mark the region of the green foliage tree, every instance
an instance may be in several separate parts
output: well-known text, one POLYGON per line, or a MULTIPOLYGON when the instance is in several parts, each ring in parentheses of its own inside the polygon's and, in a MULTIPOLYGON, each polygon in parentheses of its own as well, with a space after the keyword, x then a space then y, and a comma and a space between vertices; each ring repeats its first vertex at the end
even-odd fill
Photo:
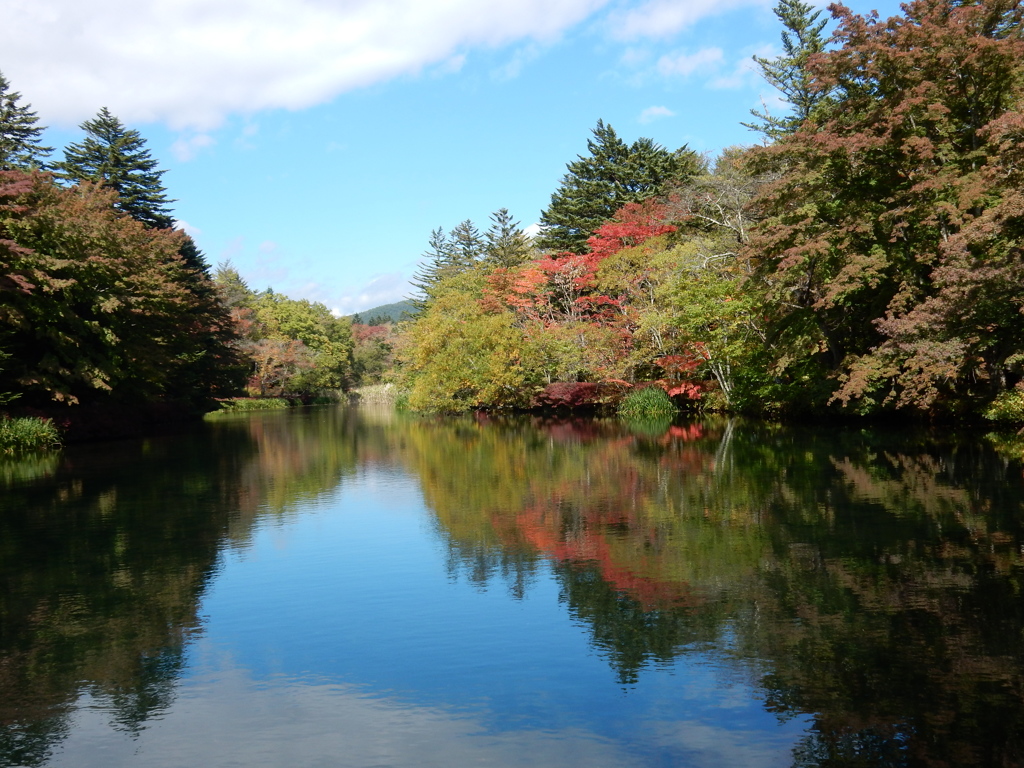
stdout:
POLYGON ((114 190, 119 195, 114 204, 118 210, 151 227, 170 228, 173 224, 169 206, 172 201, 168 199, 161 178, 165 171, 158 169, 157 161, 151 157, 145 141, 138 131, 129 129, 104 106, 94 119, 83 122, 80 126, 87 134, 81 143, 74 143, 65 148, 63 161, 55 164, 59 177, 73 183, 88 181, 101 184, 114 190))
POLYGON ((522 333, 515 325, 512 313, 505 311, 487 311, 480 305, 482 282, 480 270, 470 270, 450 277, 441 283, 430 305, 409 330, 409 344, 403 359, 403 374, 410 391, 409 406, 422 411, 460 411, 485 405, 500 407, 527 405, 531 396, 530 367, 524 360, 522 333))
POLYGON ((779 0, 773 11, 785 28, 782 35, 783 54, 773 59, 756 56, 753 57, 766 81, 778 90, 791 110, 790 115, 772 116, 766 107, 764 112, 750 111, 759 122, 743 125, 761 132, 773 140, 793 132, 818 109, 829 103, 831 90, 816 79, 809 65, 811 57, 825 51, 827 39, 821 36, 828 20, 818 21, 821 11, 800 0, 779 0))
POLYGON ((350 320, 333 316, 323 303, 292 299, 270 289, 253 296, 251 310, 242 313, 248 339, 243 348, 250 358, 260 394, 276 393, 307 394, 343 388, 351 383, 353 342, 350 320))
POLYGON ((44 128, 38 125, 38 117, 28 104, 19 104, 21 94, 12 90, 9 82, 0 71, 0 170, 26 170, 46 168, 46 157, 53 153, 53 148, 44 146, 41 137, 44 128))
POLYGON ((560 186, 552 195, 550 205, 541 215, 542 231, 536 242, 539 248, 582 253, 587 250, 587 240, 600 225, 612 218, 616 211, 629 203, 636 203, 664 194, 669 188, 682 182, 702 168, 702 159, 685 145, 672 153, 645 137, 628 146, 610 126, 599 120, 587 145, 589 154, 567 164, 568 172, 562 179, 560 186))

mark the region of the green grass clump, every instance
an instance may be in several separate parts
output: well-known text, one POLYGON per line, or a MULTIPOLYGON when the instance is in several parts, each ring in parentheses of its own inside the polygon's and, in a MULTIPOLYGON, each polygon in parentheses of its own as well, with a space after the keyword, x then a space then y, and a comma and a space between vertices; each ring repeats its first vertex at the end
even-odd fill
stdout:
POLYGON ((0 416, 0 453, 11 454, 22 452, 59 449, 62 444, 60 435, 52 420, 33 417, 12 418, 5 416, 0 416))
POLYGON ((287 408, 291 406, 291 402, 287 399, 283 398, 235 398, 221 401, 220 402, 220 410, 230 412, 257 411, 287 408))
POLYGON ((619 416, 629 419, 641 420, 674 415, 678 410, 666 392, 658 387, 650 386, 630 392, 620 403, 617 410, 619 416))

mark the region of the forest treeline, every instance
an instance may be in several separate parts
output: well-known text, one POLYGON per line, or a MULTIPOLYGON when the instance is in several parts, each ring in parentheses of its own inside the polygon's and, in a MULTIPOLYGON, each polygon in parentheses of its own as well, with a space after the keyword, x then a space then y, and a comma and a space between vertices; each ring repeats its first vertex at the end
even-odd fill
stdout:
POLYGON ((421 279, 422 313, 409 328, 400 357, 413 408, 455 410, 477 407, 520 407, 563 399, 613 400, 638 385, 655 382, 681 402, 752 412, 987 414, 1020 419, 1024 329, 1022 153, 1024 66, 1020 5, 1002 0, 918 0, 891 19, 858 16, 841 5, 829 6, 836 28, 826 37, 826 20, 800 0, 781 0, 775 11, 784 26, 782 55, 756 62, 787 104, 784 114, 754 113, 751 124, 765 139, 759 146, 731 148, 708 160, 683 147, 672 152, 643 138, 630 146, 599 121, 585 153, 570 165, 542 218, 543 229, 531 248, 501 262, 480 250, 470 259, 457 241, 434 238, 421 279))
POLYGON ((235 394, 310 396, 380 381, 395 381, 417 411, 612 404, 635 390, 658 386, 680 405, 746 412, 965 415, 1024 420, 1024 196, 1021 192, 1024 78, 1021 7, 1010 0, 917 0, 887 21, 830 5, 835 30, 808 3, 780 0, 775 10, 783 29, 781 55, 754 59, 785 105, 779 113, 753 112, 750 125, 762 142, 705 158, 686 146, 671 150, 645 138, 629 143, 599 120, 583 154, 569 164, 532 238, 504 207, 482 232, 471 220, 434 231, 414 282, 416 315, 410 322, 367 325, 336 317, 322 304, 251 289, 229 262, 213 269, 188 235, 176 229, 160 170, 141 137, 105 109, 81 126, 86 136, 54 161, 35 114, 0 74, 0 406, 174 403, 198 413, 235 394))
POLYGON ((37 116, 0 74, 0 405, 29 413, 70 414, 99 409, 137 419, 152 406, 165 406, 164 415, 199 414, 216 406, 216 400, 243 394, 309 396, 353 384, 353 337, 349 321, 334 317, 323 304, 294 300, 271 290, 252 291, 228 262, 214 272, 189 235, 175 228, 170 200, 161 181, 162 173, 138 132, 128 128, 105 108, 81 125, 85 138, 65 148, 63 161, 50 160, 54 149, 43 145, 37 116))

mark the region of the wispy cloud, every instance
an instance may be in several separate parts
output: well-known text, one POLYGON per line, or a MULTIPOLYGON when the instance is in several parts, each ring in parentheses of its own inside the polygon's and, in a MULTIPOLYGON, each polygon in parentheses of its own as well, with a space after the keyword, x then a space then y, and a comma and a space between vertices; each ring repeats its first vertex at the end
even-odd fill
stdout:
POLYGON ((693 53, 679 52, 664 55, 658 61, 656 66, 659 73, 664 76, 669 77, 676 76, 687 77, 700 70, 716 70, 724 60, 724 53, 720 48, 711 47, 693 53))
POLYGON ((673 117, 676 113, 670 109, 664 106, 652 106, 643 110, 638 118, 638 122, 642 124, 647 124, 661 118, 673 117))
POLYGON ((754 55, 764 58, 770 58, 777 54, 771 45, 765 45, 757 48, 745 49, 742 55, 735 63, 731 71, 721 74, 710 81, 708 86, 714 89, 736 89, 751 86, 755 87, 763 82, 760 69, 753 59, 754 55))
POLYGON ((172 152, 179 161, 184 162, 192 160, 199 154, 202 149, 215 145, 215 141, 210 135, 203 133, 178 138, 171 146, 172 152))
POLYGON ((768 0, 650 0, 637 7, 623 9, 609 15, 608 28, 611 35, 619 40, 634 40, 642 38, 666 38, 692 26, 703 19, 745 6, 769 5, 768 0))

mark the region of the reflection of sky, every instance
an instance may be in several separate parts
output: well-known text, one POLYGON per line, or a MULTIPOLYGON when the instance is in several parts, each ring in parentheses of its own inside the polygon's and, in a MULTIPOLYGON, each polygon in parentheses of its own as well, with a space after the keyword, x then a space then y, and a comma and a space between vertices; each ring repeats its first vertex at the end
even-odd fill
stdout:
POLYGON ((203 604, 204 633, 190 650, 190 671, 171 710, 129 744, 102 726, 102 711, 83 709, 62 753, 74 766, 136 766, 607 765, 663 764, 760 766, 789 764, 789 751, 807 723, 778 724, 736 674, 699 652, 681 656, 673 666, 641 671, 638 684, 624 691, 608 664, 589 646, 587 630, 569 617, 551 573, 543 569, 522 600, 513 600, 500 580, 486 590, 449 575, 445 547, 436 534, 413 479, 369 470, 305 513, 259 527, 245 551, 229 553, 203 604))

